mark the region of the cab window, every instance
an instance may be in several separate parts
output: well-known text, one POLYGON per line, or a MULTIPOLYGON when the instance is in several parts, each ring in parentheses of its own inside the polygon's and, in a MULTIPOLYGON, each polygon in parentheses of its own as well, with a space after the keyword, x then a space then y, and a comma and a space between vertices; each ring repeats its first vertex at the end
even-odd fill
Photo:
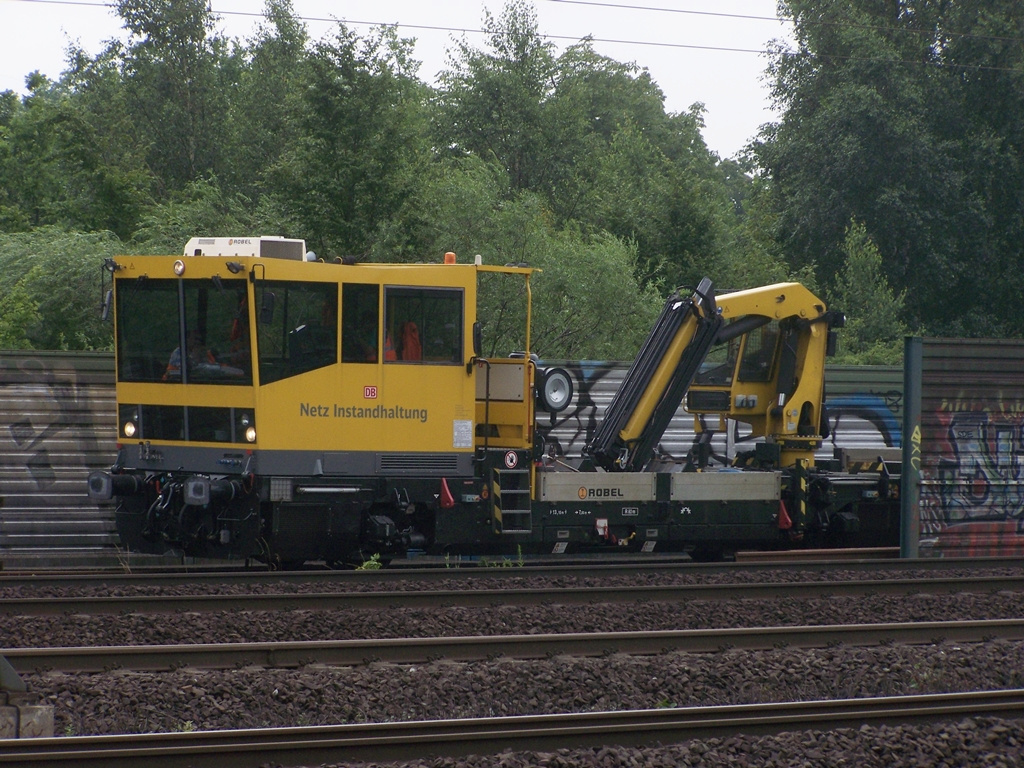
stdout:
POLYGON ((707 355, 695 379, 695 384, 709 386, 731 386, 739 350, 739 339, 734 338, 723 344, 713 347, 707 355))
POLYGON ((384 361, 420 364, 463 364, 463 291, 459 289, 396 287, 385 287, 385 336, 384 361))
POLYGON ((771 381, 773 372, 773 365, 779 333, 779 326, 775 320, 751 331, 746 335, 738 376, 738 381, 751 382, 766 382, 771 381))
POLYGON ((293 281, 260 281, 256 286, 257 338, 260 384, 266 384, 334 364, 337 360, 338 322, 338 291, 337 284, 293 281))
POLYGON ((353 362, 376 363, 379 359, 379 286, 375 284, 344 284, 342 290, 342 362, 353 362))

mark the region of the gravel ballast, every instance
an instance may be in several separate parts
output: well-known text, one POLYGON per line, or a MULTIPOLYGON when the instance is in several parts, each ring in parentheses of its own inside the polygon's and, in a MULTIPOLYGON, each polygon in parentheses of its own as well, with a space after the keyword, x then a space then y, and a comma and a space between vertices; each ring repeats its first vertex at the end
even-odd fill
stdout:
MULTIPOLYGON (((712 654, 665 653, 656 656, 560 657, 527 663, 503 658, 467 665, 440 661, 416 666, 373 663, 348 669, 312 665, 298 669, 177 670, 166 674, 113 671, 98 674, 24 673, 28 687, 54 706, 57 734, 78 735, 264 727, 776 702, 1024 687, 1024 643, 996 640, 972 645, 937 640, 931 645, 806 650, 788 649, 754 652, 724 649, 712 654)), ((559 632, 582 632, 1010 618, 1024 615, 1024 599, 1013 593, 715 601, 561 606, 313 611, 129 614, 112 616, 0 617, 0 630, 8 647, 349 639, 559 632)), ((659 747, 611 746, 600 749, 433 759, 402 764, 410 768, 561 766, 1024 766, 1024 721, 966 718, 942 725, 844 729, 828 732, 793 732, 777 736, 698 740, 659 747)))
POLYGON ((619 604, 463 607, 358 609, 311 611, 236 612, 0 617, 0 633, 7 647, 62 647, 244 642, 268 642, 559 633, 615 632, 727 628, 998 619, 1024 616, 1024 593, 979 594, 795 598, 675 602, 639 602, 628 605, 619 604))
POLYGON ((31 688, 55 706, 57 733, 86 735, 195 729, 202 730, 562 713, 834 699, 1024 687, 1024 643, 997 641, 987 643, 806 650, 730 651, 708 654, 667 653, 656 656, 563 657, 529 662, 505 659, 467 664, 440 661, 416 666, 375 663, 353 668, 312 666, 298 669, 179 670, 165 674, 117 671, 95 674, 42 673, 23 676, 31 688))

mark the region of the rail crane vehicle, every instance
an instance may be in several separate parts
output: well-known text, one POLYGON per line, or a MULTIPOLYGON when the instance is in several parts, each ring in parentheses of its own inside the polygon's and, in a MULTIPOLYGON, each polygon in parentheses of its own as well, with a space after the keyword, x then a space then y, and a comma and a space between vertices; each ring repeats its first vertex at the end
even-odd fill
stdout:
POLYGON ((115 257, 104 262, 112 284, 105 304, 115 317, 117 452, 112 467, 89 475, 88 492, 97 502, 113 501, 121 543, 132 552, 265 561, 282 567, 319 559, 338 566, 417 552, 485 555, 688 551, 696 557, 716 557, 744 548, 896 545, 899 534, 899 469, 880 459, 853 467, 816 459, 828 429, 823 407, 824 364, 844 319, 799 283, 783 283, 717 295, 709 278, 670 297, 580 457, 555 456, 537 417, 565 410, 578 388, 565 368, 544 366, 530 350, 530 267, 459 262, 452 253, 432 264, 355 264, 317 260, 300 239, 264 238, 192 238, 183 255, 115 257), (521 297, 521 348, 485 357, 478 307, 482 281, 507 283, 508 295, 521 297), (666 460, 658 450, 659 441, 682 404, 696 423, 697 437, 685 460, 666 460), (744 425, 750 449, 723 460, 710 438, 729 424, 744 425))

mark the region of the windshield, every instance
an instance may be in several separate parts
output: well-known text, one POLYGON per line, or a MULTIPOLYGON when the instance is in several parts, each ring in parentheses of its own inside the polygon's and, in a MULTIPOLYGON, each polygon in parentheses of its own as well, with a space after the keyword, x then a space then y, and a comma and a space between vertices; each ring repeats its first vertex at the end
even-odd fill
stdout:
POLYGON ((119 279, 117 286, 117 339, 118 377, 120 381, 138 382, 189 383, 250 385, 252 380, 247 289, 245 280, 194 280, 152 279, 119 279))

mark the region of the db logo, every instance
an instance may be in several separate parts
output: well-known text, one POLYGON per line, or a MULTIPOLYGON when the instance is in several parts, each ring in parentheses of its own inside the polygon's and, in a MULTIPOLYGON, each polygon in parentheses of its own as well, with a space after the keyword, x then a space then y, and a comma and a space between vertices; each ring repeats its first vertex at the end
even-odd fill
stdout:
POLYGON ((508 469, 512 469, 516 467, 518 462, 518 458, 517 454, 513 451, 509 451, 505 454, 504 461, 505 465, 508 469))
POLYGON ((376 399, 378 396, 378 390, 377 386, 364 386, 364 399, 376 399))

